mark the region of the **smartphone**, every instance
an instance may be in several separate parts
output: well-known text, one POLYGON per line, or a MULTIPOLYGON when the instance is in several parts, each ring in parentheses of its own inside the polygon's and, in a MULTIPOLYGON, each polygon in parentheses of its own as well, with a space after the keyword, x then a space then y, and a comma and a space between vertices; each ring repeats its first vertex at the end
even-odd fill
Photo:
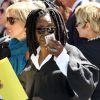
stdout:
POLYGON ((55 35, 54 34, 50 34, 46 36, 45 37, 46 44, 48 44, 50 41, 55 40, 55 35))
MULTIPOLYGON (((45 37, 46 44, 49 44, 51 42, 49 41, 55 40, 55 35, 54 34, 50 34, 46 36, 45 37)), ((49 48, 49 50, 53 52, 57 52, 58 51, 54 48, 49 48)))

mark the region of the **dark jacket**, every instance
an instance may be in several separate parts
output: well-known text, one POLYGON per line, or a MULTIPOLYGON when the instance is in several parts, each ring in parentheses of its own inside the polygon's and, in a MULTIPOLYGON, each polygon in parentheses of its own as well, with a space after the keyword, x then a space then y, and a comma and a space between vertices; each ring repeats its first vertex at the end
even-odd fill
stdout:
MULTIPOLYGON (((41 85, 43 82, 42 83, 41 78, 43 79, 41 75, 38 77, 38 76, 41 73, 37 74, 39 71, 37 71, 33 64, 29 67, 26 68, 19 78, 24 88, 28 95, 29 97, 32 93, 32 96, 38 96, 36 97, 40 96, 40 98, 43 97, 44 93, 48 93, 45 95, 48 95, 48 99, 42 99, 45 100, 49 100, 49 99, 51 95, 48 94, 50 91, 51 90, 53 89, 53 84, 54 86, 55 87, 58 86, 59 94, 58 92, 57 96, 51 93, 54 97, 52 97, 52 100, 56 100, 55 97, 59 96, 57 97, 61 98, 60 97, 59 95, 64 94, 66 93, 65 98, 62 99, 57 99, 60 100, 69 100, 77 95, 77 98, 72 100, 89 100, 94 90, 95 89, 98 82, 98 79, 99 69, 88 61, 77 48, 71 45, 67 44, 66 44, 65 48, 67 51, 70 57, 68 67, 67 77, 66 77, 60 72, 61 73, 54 75, 56 76, 52 75, 51 76, 45 79, 49 79, 44 82, 49 82, 50 81, 50 84, 49 91, 48 88, 46 88, 49 92, 43 91, 45 92, 37 95, 36 94, 34 95, 34 89, 36 89, 35 93, 40 93, 39 89, 42 90, 43 90, 41 85), (56 85, 54 85, 53 81, 48 80, 50 79, 49 78, 52 80, 53 78, 55 83, 56 81, 56 85), (40 88, 38 86, 34 85, 35 83, 35 82, 39 84, 40 88), (67 89, 70 89, 71 92, 70 93, 68 92, 69 90, 67 89), (57 79, 58 81, 59 83, 57 83, 57 79), (37 77, 39 80, 36 79, 37 77), (62 81, 59 81, 60 79, 62 81), (74 92, 74 96, 73 94, 74 92), (61 94, 60 93, 61 91, 61 94)), ((46 84, 42 87, 46 87, 47 84, 46 84)), ((55 88, 54 89, 56 91, 57 88, 55 88)), ((58 67, 53 66, 56 68, 58 67)), ((40 71, 44 69, 40 68, 42 69, 40 71)), ((54 92, 55 91, 51 91, 52 92, 54 92)), ((45 74, 44 76, 46 77, 45 74)), ((35 100, 34 98, 33 100, 35 100)))
MULTIPOLYGON (((98 38, 98 39, 90 41, 86 41, 83 43, 78 44, 78 48, 81 50, 84 55, 89 61, 95 65, 100 69, 100 38, 98 38)), ((100 82, 99 82, 92 96, 91 100, 100 100, 100 82)), ((100 81, 100 77, 99 75, 99 79, 100 81)))

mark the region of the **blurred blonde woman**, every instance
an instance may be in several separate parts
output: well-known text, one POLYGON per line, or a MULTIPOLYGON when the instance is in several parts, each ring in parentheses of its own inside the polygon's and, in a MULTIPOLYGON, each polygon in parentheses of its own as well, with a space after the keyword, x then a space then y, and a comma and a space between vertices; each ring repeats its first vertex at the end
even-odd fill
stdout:
MULTIPOLYGON (((92 2, 91 2, 87 4, 84 4, 78 7, 75 12, 77 21, 76 28, 78 30, 80 38, 83 38, 87 40, 83 42, 85 43, 80 43, 78 46, 78 47, 83 53, 87 58, 89 61, 95 65, 100 68, 100 3, 92 2)), ((97 87, 92 96, 92 99, 90 100, 100 100, 100 82, 99 82, 97 87)), ((100 77, 99 78, 100 80, 100 77)))
POLYGON ((10 62, 13 68, 17 75, 19 75, 25 67, 28 57, 27 55, 28 53, 28 49, 26 41, 26 32, 25 25, 27 17, 30 11, 31 12, 33 10, 40 8, 40 7, 45 8, 44 4, 40 1, 36 2, 32 2, 34 3, 26 2, 19 2, 15 3, 7 8, 6 13, 6 23, 7 33, 11 39, 8 43, 9 43, 9 50, 10 48, 11 57, 9 57, 10 62))

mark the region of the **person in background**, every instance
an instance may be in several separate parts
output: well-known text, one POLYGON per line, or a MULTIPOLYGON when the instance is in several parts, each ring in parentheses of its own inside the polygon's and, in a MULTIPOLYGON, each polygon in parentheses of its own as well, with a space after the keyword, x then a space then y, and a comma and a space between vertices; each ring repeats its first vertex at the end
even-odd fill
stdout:
POLYGON ((14 2, 11 0, 3 0, 0 6, 0 38, 1 38, 6 35, 7 35, 5 25, 5 12, 8 6, 12 5, 14 2))
MULTIPOLYGON (((68 7, 66 7, 66 2, 64 2, 60 0, 56 0, 52 1, 45 0, 43 1, 46 6, 46 8, 50 8, 57 9, 62 15, 65 21, 65 23, 68 18, 71 12, 71 9, 68 7)), ((65 1, 66 0, 64 0, 64 1, 65 1)))
POLYGON ((55 0, 54 3, 55 4, 56 4, 58 8, 57 7, 58 10, 62 15, 65 21, 66 22, 69 17, 70 13, 72 12, 70 7, 66 7, 68 6, 66 5, 67 1, 65 0, 55 0))
POLYGON ((29 14, 26 23, 26 36, 30 54, 30 60, 27 66, 19 78, 25 90, 28 95, 30 100, 68 100, 78 98, 75 100, 89 100, 98 82, 98 75, 99 71, 97 67, 90 63, 82 54, 77 48, 67 43, 67 31, 64 20, 61 15, 57 10, 50 8, 49 9, 41 10, 43 9, 34 10, 29 14))
POLYGON ((29 11, 30 13, 32 9, 33 10, 37 9, 41 7, 42 8, 46 7, 45 6, 41 1, 35 2, 35 0, 32 4, 32 2, 19 2, 15 3, 7 8, 6 11, 5 18, 6 16, 6 22, 7 36, 8 34, 11 39, 12 40, 8 41, 9 45, 8 46, 10 50, 11 56, 10 55, 9 60, 13 68, 17 75, 19 75, 25 67, 26 64, 28 59, 28 49, 26 41, 26 30, 25 25, 27 17, 29 13, 29 11))
POLYGON ((7 56, 8 57, 10 57, 11 53, 10 55, 10 51, 8 47, 8 43, 6 42, 3 41, 7 41, 10 39, 8 37, 10 36, 7 36, 7 33, 5 25, 5 14, 7 7, 13 4, 14 2, 11 0, 3 0, 0 6, 0 59, 1 59, 7 56))
POLYGON ((78 6, 78 5, 86 3, 90 1, 94 1, 92 0, 75 0, 75 2, 73 4, 72 8, 72 12, 76 11, 75 10, 78 6))
POLYGON ((66 25, 68 29, 69 33, 68 32, 69 39, 68 43, 69 43, 76 46, 81 43, 84 43, 86 39, 82 38, 79 37, 79 34, 75 27, 76 23, 75 9, 80 5, 85 4, 89 2, 93 2, 93 3, 97 1, 91 0, 76 0, 74 4, 73 3, 72 12, 69 18, 66 22, 66 25))
POLYGON ((66 2, 66 6, 71 8, 72 10, 72 7, 76 0, 65 0, 66 2))
MULTIPOLYGON (((99 61, 100 57, 100 3, 93 2, 95 3, 89 2, 91 3, 84 4, 80 6, 77 8, 76 9, 75 14, 77 23, 76 24, 76 29, 77 29, 79 33, 79 37, 82 38, 83 38, 87 39, 88 40, 83 43, 81 43, 77 46, 82 52, 89 61, 95 65, 100 69, 100 59, 99 61)), ((100 82, 99 82, 96 89, 95 90, 92 96, 91 100, 100 100, 100 94, 99 96, 100 90, 100 82)), ((100 79, 100 74, 99 76, 99 81, 100 79)))

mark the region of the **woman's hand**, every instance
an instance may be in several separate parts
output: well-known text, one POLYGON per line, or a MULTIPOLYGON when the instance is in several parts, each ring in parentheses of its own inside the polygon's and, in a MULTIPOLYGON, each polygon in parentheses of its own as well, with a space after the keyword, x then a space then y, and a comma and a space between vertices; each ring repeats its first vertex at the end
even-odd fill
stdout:
POLYGON ((49 54, 51 54, 57 57, 59 56, 63 49, 63 48, 62 44, 58 41, 57 40, 53 40, 49 42, 47 46, 47 47, 49 54))

